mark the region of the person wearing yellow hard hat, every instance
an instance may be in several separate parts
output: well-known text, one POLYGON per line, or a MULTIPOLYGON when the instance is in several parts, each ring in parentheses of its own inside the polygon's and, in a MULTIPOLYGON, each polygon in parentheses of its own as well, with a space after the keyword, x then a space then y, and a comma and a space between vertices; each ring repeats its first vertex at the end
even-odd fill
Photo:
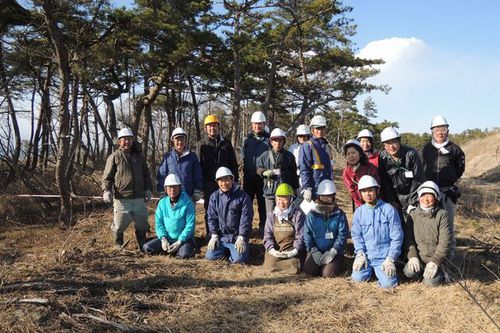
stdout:
MULTIPOLYGON (((201 140, 197 146, 196 152, 201 166, 203 182, 203 186, 204 208, 207 213, 210 195, 218 189, 218 186, 215 177, 217 170, 221 167, 226 167, 231 171, 234 176, 234 181, 238 183, 238 165, 235 152, 230 140, 224 137, 221 133, 220 121, 218 116, 214 114, 208 114, 204 120, 204 127, 205 133, 201 140)), ((206 238, 210 237, 208 229, 207 214, 205 213, 206 238)))
POLYGON ((303 212, 292 204, 295 193, 292 187, 286 183, 281 183, 277 188, 275 193, 276 201, 276 205, 272 211, 268 213, 264 233, 263 243, 266 251, 264 259, 263 270, 267 272, 275 272, 282 271, 294 274, 299 272, 305 256, 303 240, 303 228, 305 217, 303 212))

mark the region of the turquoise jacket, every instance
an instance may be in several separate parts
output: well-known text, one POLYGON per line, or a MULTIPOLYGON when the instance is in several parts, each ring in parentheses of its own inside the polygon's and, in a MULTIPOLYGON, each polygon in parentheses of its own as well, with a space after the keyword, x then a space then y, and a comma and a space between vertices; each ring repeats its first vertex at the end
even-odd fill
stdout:
POLYGON ((194 239, 195 225, 195 208, 192 201, 185 191, 181 191, 179 199, 173 208, 171 205, 171 201, 169 197, 162 198, 159 203, 155 213, 155 224, 156 233, 158 238, 166 237, 170 243, 180 240, 184 243, 190 239, 194 239))

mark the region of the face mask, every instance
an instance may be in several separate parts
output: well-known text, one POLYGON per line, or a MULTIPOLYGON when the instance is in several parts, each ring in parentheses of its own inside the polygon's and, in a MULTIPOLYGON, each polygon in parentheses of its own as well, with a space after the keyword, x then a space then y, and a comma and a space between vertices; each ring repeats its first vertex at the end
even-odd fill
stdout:
POLYGON ((273 211, 276 216, 277 216, 279 221, 282 222, 283 220, 287 220, 292 208, 291 206, 286 209, 287 210, 282 210, 278 207, 276 206, 273 211))

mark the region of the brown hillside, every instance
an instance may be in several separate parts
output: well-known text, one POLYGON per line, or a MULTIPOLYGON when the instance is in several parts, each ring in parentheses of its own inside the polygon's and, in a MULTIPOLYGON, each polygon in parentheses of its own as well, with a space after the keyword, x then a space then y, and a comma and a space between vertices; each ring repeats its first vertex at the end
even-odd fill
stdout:
POLYGON ((466 155, 466 169, 463 177, 465 178, 478 177, 483 175, 489 171, 497 168, 500 164, 500 132, 496 132, 484 138, 473 140, 464 145, 462 148, 466 155))

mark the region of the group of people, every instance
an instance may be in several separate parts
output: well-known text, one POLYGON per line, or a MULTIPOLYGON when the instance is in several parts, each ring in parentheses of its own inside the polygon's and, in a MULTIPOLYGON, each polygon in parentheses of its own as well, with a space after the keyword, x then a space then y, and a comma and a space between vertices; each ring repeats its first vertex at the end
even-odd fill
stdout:
POLYGON ((217 115, 209 115, 204 119, 205 137, 197 143, 196 152, 189 150, 187 132, 178 127, 171 134, 172 150, 165 154, 157 173, 157 190, 161 197, 155 213, 156 238, 147 242, 146 235, 148 228, 146 202, 151 200, 152 184, 146 163, 130 129, 122 129, 118 135, 118 149, 108 157, 103 176, 103 200, 114 204, 114 218, 112 228, 117 246, 123 246, 123 232, 133 220, 140 251, 150 254, 170 253, 180 259, 194 256, 195 204, 200 199, 204 199, 207 250, 205 256, 209 261, 227 258, 234 263, 249 262, 249 241, 254 214, 253 199, 257 199, 259 226, 258 231, 266 251, 263 266, 266 271, 304 272, 309 275, 330 277, 342 274, 346 241, 351 235, 355 254, 352 273, 353 281, 368 281, 374 273, 382 288, 397 286, 396 262, 405 261, 403 272, 408 278, 422 278, 425 284, 436 285, 444 282, 443 264, 454 252, 454 218, 457 200, 460 195, 456 183, 465 170, 465 157, 460 147, 448 140, 448 123, 442 115, 434 117, 431 124, 432 141, 424 146, 421 152, 401 144, 401 137, 395 128, 387 127, 381 133, 382 151, 374 149, 374 137, 368 129, 363 129, 354 140, 349 140, 342 148, 347 163, 341 176, 352 199, 354 213, 350 232, 346 214, 336 204, 336 188, 333 178, 333 149, 326 138, 327 122, 321 114, 314 116, 309 125, 298 126, 294 143, 286 150, 286 134, 280 127, 267 132, 265 115, 258 111, 251 116, 252 131, 244 141, 241 151, 243 167, 243 187, 240 186, 236 154, 231 142, 221 134, 217 115))

